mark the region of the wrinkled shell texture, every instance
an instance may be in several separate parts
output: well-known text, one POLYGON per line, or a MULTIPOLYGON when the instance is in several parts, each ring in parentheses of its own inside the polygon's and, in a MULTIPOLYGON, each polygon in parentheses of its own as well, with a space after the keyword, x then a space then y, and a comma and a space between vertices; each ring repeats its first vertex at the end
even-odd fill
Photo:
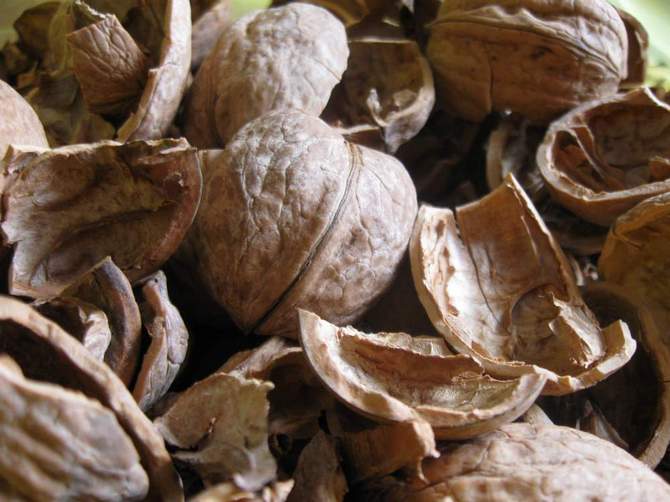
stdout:
POLYGON ((10 288, 12 293, 40 297, 58 294, 74 279, 109 254, 132 282, 152 273, 173 253, 185 234, 196 212, 201 190, 201 178, 196 152, 183 140, 162 140, 155 142, 136 142, 124 144, 105 142, 94 145, 75 145, 43 152, 17 152, 3 164, 4 174, 12 173, 11 185, 5 194, 6 202, 1 228, 8 242, 16 245, 10 272, 10 288))
POLYGON ((348 143, 342 137, 320 120, 297 112, 276 112, 251 122, 239 132, 227 147, 219 162, 210 166, 205 174, 206 189, 194 226, 201 276, 216 300, 222 304, 243 330, 269 334, 297 335, 296 307, 308 309, 339 325, 359 317, 390 282, 407 244, 416 211, 416 195, 407 172, 397 160, 384 154, 348 143))
POLYGON ((537 162, 552 196, 562 205, 582 218, 593 223, 608 226, 619 216, 642 200, 670 190, 670 106, 656 98, 649 88, 640 88, 627 94, 598 100, 579 107, 552 124, 537 155, 537 162))
MULTIPOLYGON (((58 499, 105 500, 142 500, 148 491, 148 479, 135 448, 111 411, 83 395, 54 385, 30 381, 6 367, 0 359, 0 429, 3 439, 3 453, 0 457, 0 478, 27 499, 38 500, 58 499)), ((0 497, 5 490, 0 486, 0 497)))
POLYGON ((544 387, 545 377, 537 375, 525 375, 518 379, 499 381, 483 375, 483 370, 475 361, 467 356, 430 355, 422 353, 422 346, 416 347, 411 336, 399 334, 363 334, 351 328, 338 328, 305 311, 300 311, 301 335, 300 339, 310 364, 328 388, 346 404, 362 414, 381 421, 425 420, 433 426, 436 436, 444 438, 466 438, 492 430, 500 424, 514 420, 529 408, 544 387))
MULTIPOLYGON (((550 426, 534 426, 527 424, 510 424, 491 434, 479 437, 468 444, 455 447, 435 461, 433 478, 430 459, 425 466, 425 472, 432 485, 424 491, 434 493, 436 498, 424 500, 440 500, 436 495, 462 501, 509 500, 555 500, 559 501, 588 500, 628 501, 633 500, 660 500, 670 497, 670 488, 661 478, 623 450, 590 434, 564 427, 550 426)), ((389 498, 386 500, 404 500, 401 498, 389 498)))
POLYGON ((457 350, 473 356, 495 375, 509 376, 532 372, 546 375, 548 379, 544 392, 551 394, 567 393, 593 385, 624 365, 632 356, 636 346, 625 323, 617 322, 603 329, 581 299, 565 257, 525 194, 513 177, 508 177, 498 189, 478 201, 452 211, 424 206, 420 211, 410 245, 412 271, 419 296, 433 324, 457 350))
POLYGON ((252 13, 237 21, 225 32, 203 63, 195 78, 187 106, 185 134, 191 143, 200 148, 224 146, 240 128, 251 120, 274 110, 296 109, 315 116, 320 115, 327 103, 332 89, 339 82, 346 67, 349 53, 344 26, 325 9, 305 4, 300 3, 252 13))
POLYGON ((544 0, 505 0, 493 2, 486 0, 456 0, 443 3, 437 18, 432 25, 427 54, 435 72, 438 95, 446 108, 458 116, 473 121, 481 121, 491 111, 513 110, 538 123, 547 123, 580 103, 617 92, 620 81, 627 77, 626 58, 628 48, 626 29, 615 8, 604 0, 577 0, 569 2, 544 0))

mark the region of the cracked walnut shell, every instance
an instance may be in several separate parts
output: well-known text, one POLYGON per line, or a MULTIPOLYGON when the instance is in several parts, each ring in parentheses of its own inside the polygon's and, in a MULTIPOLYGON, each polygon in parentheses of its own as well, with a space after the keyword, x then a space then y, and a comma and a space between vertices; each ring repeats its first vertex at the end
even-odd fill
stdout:
POLYGON ((603 329, 582 300, 565 256, 514 177, 509 175, 501 186, 479 201, 451 210, 423 206, 419 213, 410 245, 412 272, 419 297, 435 327, 458 352, 473 356, 491 375, 508 377, 531 372, 548 376, 544 394, 564 394, 592 386, 624 365, 632 356, 636 346, 625 323, 616 322, 603 329))
POLYGON ((297 338, 297 307, 308 309, 339 325, 358 318, 390 283, 406 248, 416 211, 416 196, 413 184, 403 166, 391 156, 350 143, 319 119, 294 111, 268 114, 248 124, 238 132, 220 157, 205 170, 205 193, 192 231, 201 277, 213 296, 228 312, 242 330, 297 338))

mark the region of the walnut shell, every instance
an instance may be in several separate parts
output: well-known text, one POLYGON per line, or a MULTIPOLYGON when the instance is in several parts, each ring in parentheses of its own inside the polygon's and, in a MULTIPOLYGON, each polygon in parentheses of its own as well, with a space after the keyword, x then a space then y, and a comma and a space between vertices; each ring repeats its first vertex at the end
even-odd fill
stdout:
POLYGON ((427 346, 431 353, 426 353, 426 343, 407 335, 398 333, 364 334, 350 327, 340 328, 322 320, 314 314, 300 310, 301 342, 305 355, 316 373, 330 390, 345 404, 363 415, 382 422, 426 421, 433 427, 436 437, 455 439, 473 437, 516 419, 532 405, 544 386, 546 377, 538 375, 524 375, 517 379, 502 381, 483 375, 483 369, 470 356, 446 355, 446 346, 436 355, 432 345, 427 346))
POLYGON ((482 121, 490 111, 512 110, 537 123, 547 123, 580 103, 615 93, 628 72, 626 66, 628 47, 626 28, 615 8, 604 0, 549 1, 545 0, 508 0, 493 2, 486 0, 459 0, 444 2, 431 28, 427 54, 435 72, 438 97, 446 108, 458 116, 473 121, 482 121))
POLYGON ((226 30, 200 67, 187 100, 184 131, 190 142, 200 148, 212 148, 225 145, 240 128, 250 121, 270 111, 294 109, 316 116, 320 115, 327 103, 333 87, 339 82, 346 67, 349 54, 344 26, 329 12, 319 7, 298 3, 267 10, 253 12, 235 22, 226 30))
POLYGON ((620 215, 644 199, 670 190, 670 129, 666 126, 670 120, 670 106, 660 100, 646 87, 624 94, 587 103, 570 112, 551 125, 537 154, 537 164, 553 198, 566 208, 587 221, 607 227, 620 215))
POLYGON ((15 92, 5 81, 0 80, 0 106, 3 111, 3 117, 0 123, 0 160, 4 157, 8 146, 12 144, 30 145, 38 147, 48 147, 48 143, 44 129, 35 112, 19 93, 15 92))
POLYGON ((240 328, 262 334, 297 336, 296 307, 309 309, 334 322, 342 324, 358 318, 390 283, 406 247, 416 211, 416 197, 413 185, 402 165, 394 158, 373 150, 351 144, 320 120, 299 112, 274 112, 251 122, 238 132, 218 161, 208 167, 202 204, 194 225, 193 236, 201 277, 215 299, 225 307, 240 328))
POLYGON ((135 445, 151 483, 149 495, 164 500, 177 502, 183 499, 181 483, 161 438, 145 415, 140 410, 123 384, 105 364, 93 358, 81 344, 57 325, 43 317, 29 306, 9 297, 0 297, 0 353, 6 353, 17 362, 27 378, 59 384, 69 389, 81 391, 88 397, 97 400, 112 411, 120 424, 135 445))
MULTIPOLYGON (((297 0, 307 3, 319 6, 327 9, 335 15, 348 27, 356 24, 374 13, 378 13, 386 8, 388 3, 393 3, 386 0, 297 0)), ((293 0, 273 0, 272 5, 282 5, 290 2, 293 0)))
POLYGON ((205 58, 215 46, 221 34, 233 21, 232 0, 216 0, 205 2, 210 5, 202 6, 208 8, 203 12, 196 12, 191 1, 193 23, 191 48, 192 46, 191 71, 195 73, 202 63, 205 58))
POLYGON ((440 459, 429 459, 424 462, 424 471, 429 482, 422 486, 412 487, 389 478, 369 487, 362 500, 392 502, 421 502, 451 500, 484 502, 490 500, 510 501, 514 500, 535 501, 605 500, 609 501, 662 500, 670 496, 670 487, 653 471, 623 450, 590 434, 566 427, 552 426, 535 426, 518 422, 504 426, 500 430, 465 443, 447 447, 440 459))
POLYGON ((109 254, 133 283, 156 271, 174 252, 191 224, 199 203, 202 182, 196 153, 183 139, 121 144, 113 142, 63 147, 49 151, 13 151, 13 155, 8 154, 2 167, 6 177, 11 176, 10 186, 5 189, 4 213, 0 226, 8 244, 16 244, 10 271, 10 293, 42 298, 57 295, 82 273, 109 254))
POLYGON ((326 122, 344 129, 363 126, 370 126, 378 131, 387 152, 394 153, 404 143, 418 134, 426 123, 434 105, 435 95, 432 72, 417 43, 405 38, 367 34, 350 38, 349 45, 350 54, 347 68, 342 77, 342 81, 336 86, 322 117, 326 122))
POLYGON ((494 376, 517 376, 528 372, 547 375, 546 394, 570 393, 593 385, 621 367, 631 358, 636 346, 625 323, 616 322, 603 329, 582 300, 565 256, 515 179, 510 174, 501 186, 486 197, 452 211, 424 206, 420 209, 410 245, 412 272, 419 297, 436 328, 458 352, 471 355, 494 376))

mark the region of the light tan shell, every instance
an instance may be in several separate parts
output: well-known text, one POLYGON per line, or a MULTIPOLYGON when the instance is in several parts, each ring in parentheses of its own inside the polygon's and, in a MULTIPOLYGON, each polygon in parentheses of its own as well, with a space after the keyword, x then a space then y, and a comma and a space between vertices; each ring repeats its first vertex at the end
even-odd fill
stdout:
POLYGON ((349 53, 344 26, 325 9, 306 4, 298 3, 272 9, 252 12, 237 21, 229 27, 202 64, 196 76, 187 101, 184 131, 190 142, 200 148, 212 148, 226 145, 240 128, 252 120, 270 111, 295 109, 314 116, 320 115, 327 103, 332 89, 339 81, 346 67, 349 53))
POLYGON ((423 468, 430 482, 424 487, 411 487, 391 478, 385 478, 375 486, 369 486, 361 499, 372 502, 484 501, 488 500, 537 502, 549 500, 567 502, 576 500, 639 501, 655 501, 670 498, 670 487, 653 471, 623 450, 590 434, 566 427, 552 426, 537 426, 521 423, 504 425, 500 430, 448 449, 439 459, 428 459, 423 468))
POLYGON ((296 111, 271 113, 251 122, 239 131, 216 162, 208 166, 202 203, 194 225, 192 246, 198 251, 200 276, 212 294, 243 330, 264 334, 297 337, 296 307, 309 309, 334 322, 347 323, 359 317, 391 281, 407 244, 416 209, 416 193, 407 172, 397 160, 380 152, 351 144, 320 120, 296 111))
POLYGON ((310 365, 328 388, 345 404, 363 415, 382 422, 427 421, 433 427, 436 437, 455 439, 468 438, 494 429, 501 424, 515 420, 531 406, 544 386, 545 377, 538 375, 524 375, 516 379, 504 381, 496 380, 484 375, 481 366, 468 356, 450 355, 431 353, 436 347, 401 333, 364 334, 350 327, 339 328, 304 310, 300 310, 300 340, 310 365))
POLYGON ((144 355, 143 361, 133 389, 133 394, 140 408, 146 412, 161 398, 166 394, 179 372, 187 354, 189 338, 189 332, 177 308, 171 303, 168 293, 167 280, 163 272, 159 271, 148 279, 142 286, 142 293, 144 300, 142 305, 143 321, 151 340, 149 347, 144 355))
POLYGON ((0 353, 6 353, 18 363, 27 378, 56 383, 70 389, 81 391, 88 397, 98 401, 113 412, 121 426, 131 439, 140 456, 142 465, 149 477, 150 485, 149 496, 176 502, 184 500, 180 481, 162 439, 150 422, 137 406, 134 400, 123 384, 105 364, 94 359, 83 346, 54 323, 43 317, 29 306, 9 297, 0 297, 0 322, 2 326, 0 333, 0 353))
POLYGON ((295 484, 286 502, 316 501, 323 502, 343 502, 344 497, 348 490, 347 481, 341 465, 341 457, 338 451, 334 438, 325 434, 323 431, 319 431, 312 439, 303 450, 298 461, 294 474, 295 484))
POLYGON ((260 488, 276 477, 276 463, 269 450, 267 439, 267 425, 268 403, 265 395, 274 387, 271 383, 222 373, 216 373, 195 384, 178 396, 167 412, 156 419, 154 424, 167 443, 178 448, 173 457, 193 468, 207 484, 232 480, 242 489, 252 491, 260 488))
POLYGON ((552 124, 537 154, 537 163, 552 197, 566 208, 586 220, 607 227, 620 215, 644 199, 670 190, 670 133, 666 124, 670 121, 670 106, 657 98, 648 88, 640 88, 628 93, 587 103, 570 112, 552 124))
POLYGON ((74 337, 98 360, 103 361, 111 341, 112 334, 106 314, 96 306, 73 297, 60 297, 45 301, 38 301, 33 303, 33 307, 44 316, 54 321, 66 332, 74 337))
POLYGON ((233 21, 232 0, 211 0, 206 3, 207 10, 203 12, 196 12, 191 1, 193 24, 191 48, 192 46, 191 69, 194 73, 200 66, 205 58, 215 46, 219 38, 225 30, 233 21))
POLYGON ((492 2, 485 0, 456 0, 443 2, 436 20, 432 24, 427 54, 435 72, 438 100, 452 113, 467 120, 482 121, 489 112, 510 110, 518 113, 537 123, 547 123, 580 103, 615 93, 627 73, 626 63, 628 48, 626 29, 616 10, 605 0, 552 1, 548 0, 507 0, 492 2))
POLYGON ((176 249, 186 233, 196 213, 201 193, 201 176, 196 153, 184 139, 121 144, 113 142, 63 147, 48 151, 11 151, 2 166, 4 173, 17 173, 4 194, 5 202, 1 228, 7 243, 16 245, 10 271, 10 293, 42 298, 57 295, 82 273, 109 254, 133 283, 156 271, 176 249))
POLYGON ((232 482, 221 483, 213 486, 201 492, 196 496, 190 499, 190 502, 285 502, 294 485, 292 478, 287 480, 275 482, 263 488, 260 492, 252 493, 241 489, 232 482))
POLYGON ((124 273, 114 263, 111 258, 106 257, 64 290, 63 296, 76 298, 96 306, 105 312, 112 334, 109 347, 106 351, 104 361, 117 375, 126 386, 130 385, 134 378, 140 355, 141 335, 141 321, 139 308, 135 300, 131 285, 124 273))
POLYGON ((592 386, 624 365, 632 356, 636 346, 625 323, 616 322, 602 330, 581 298, 567 260, 527 197, 513 177, 509 175, 502 186, 478 201, 452 210, 423 206, 419 213, 410 245, 412 272, 419 297, 436 328, 458 352, 472 356, 493 375, 508 377, 531 373, 547 375, 545 394, 564 394, 592 386))
POLYGON ((417 134, 425 125, 435 103, 435 93, 432 72, 417 43, 406 38, 367 34, 350 38, 349 43, 350 54, 347 68, 342 77, 342 81, 335 87, 329 103, 322 117, 329 123, 342 128, 369 126, 378 131, 388 152, 395 153, 399 147, 417 134))
POLYGON ((15 92, 5 81, 0 80, 0 109, 2 109, 2 120, 0 120, 0 160, 4 157, 8 146, 12 144, 29 145, 40 147, 48 147, 48 143, 44 129, 35 112, 19 93, 15 92))
MULTIPOLYGON (((0 478, 24 500, 88 500, 103 501, 144 499, 149 489, 149 482, 135 447, 113 413, 97 401, 58 386, 25 379, 13 360, 0 355, 0 441, 4 447, 0 458, 0 478)), ((5 499, 6 488, 0 482, 0 498, 5 499)))

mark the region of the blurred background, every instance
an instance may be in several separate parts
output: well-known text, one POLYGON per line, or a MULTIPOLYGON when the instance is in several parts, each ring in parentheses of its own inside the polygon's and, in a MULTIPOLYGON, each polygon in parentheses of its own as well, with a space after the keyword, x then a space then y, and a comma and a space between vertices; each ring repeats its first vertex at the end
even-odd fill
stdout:
MULTIPOLYGON (((648 83, 652 85, 662 85, 670 91, 670 0, 610 0, 611 3, 628 11, 640 20, 649 32, 651 44, 648 83)), ((13 36, 12 23, 24 9, 44 2, 46 0, 0 0, 0 46, 13 36)), ((267 6, 271 0, 233 0, 234 13, 238 17, 251 10, 267 6)))

